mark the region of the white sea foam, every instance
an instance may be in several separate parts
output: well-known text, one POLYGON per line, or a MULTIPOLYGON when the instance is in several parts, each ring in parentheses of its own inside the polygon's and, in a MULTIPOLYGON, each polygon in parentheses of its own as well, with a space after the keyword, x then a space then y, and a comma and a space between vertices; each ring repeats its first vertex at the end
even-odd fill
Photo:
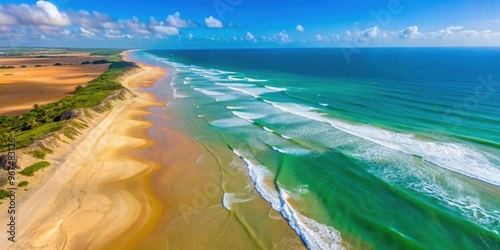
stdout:
POLYGON ((238 87, 253 87, 257 85, 252 84, 236 83, 227 83, 215 82, 215 85, 223 86, 238 87))
POLYGON ((222 74, 236 74, 236 72, 225 71, 221 70, 213 69, 216 71, 222 74))
POLYGON ((217 127, 226 128, 236 127, 247 126, 253 123, 252 122, 252 121, 246 119, 234 118, 230 118, 226 119, 223 119, 217 120, 210 122, 210 124, 217 127))
POLYGON ((327 107, 328 106, 330 106, 328 104, 320 103, 318 103, 319 105, 327 107))
POLYGON ((455 143, 451 143, 428 141, 416 138, 411 134, 398 133, 382 129, 367 125, 359 125, 351 124, 327 117, 314 108, 294 103, 281 103, 266 101, 266 102, 283 111, 321 122, 327 123, 336 128, 350 134, 378 144, 388 148, 412 155, 417 155, 430 162, 441 167, 500 187, 500 167, 492 162, 500 162, 499 157, 487 153, 481 152, 471 147, 455 143))
POLYGON ((269 86, 265 85, 264 87, 268 89, 273 90, 278 92, 282 91, 286 91, 288 89, 284 88, 281 88, 269 86))
POLYGON ((250 82, 266 82, 269 80, 265 79, 256 79, 245 77, 247 78, 243 78, 246 80, 250 82))
POLYGON ((264 126, 263 125, 263 129, 271 133, 274 133, 274 131, 264 126))
POLYGON ((192 88, 195 90, 213 98, 218 102, 221 101, 230 101, 238 99, 238 97, 237 96, 229 95, 225 93, 216 91, 198 88, 192 88))
POLYGON ((279 152, 283 154, 304 156, 312 154, 314 151, 306 149, 302 147, 292 146, 285 146, 282 145, 278 146, 272 146, 272 149, 279 152))
POLYGON ((227 209, 227 210, 231 210, 231 205, 238 203, 242 203, 250 201, 256 198, 258 194, 257 193, 253 185, 253 183, 250 183, 242 189, 234 193, 224 193, 223 198, 223 207, 227 209))
POLYGON ((238 88, 230 86, 228 86, 229 89, 252 96, 255 98, 257 98, 261 95, 266 93, 279 92, 279 91, 263 88, 254 87, 246 88, 238 88))
POLYGON ((237 81, 242 81, 246 79, 243 78, 239 78, 231 76, 228 76, 227 79, 237 81))
POLYGON ((243 159, 247 166, 251 177, 255 185, 256 190, 260 193, 262 197, 270 203, 273 209, 281 213, 295 232, 301 237, 309 249, 344 249, 341 243, 342 242, 340 232, 329 226, 320 223, 303 215, 297 211, 295 211, 289 202, 291 196, 289 192, 281 187, 280 192, 278 192, 264 183, 272 181, 273 177, 272 173, 265 167, 254 163, 249 158, 249 156, 245 156, 235 149, 234 153, 238 156, 243 159))
POLYGON ((173 95, 174 99, 178 99, 187 98, 190 96, 184 94, 180 94, 176 92, 174 92, 173 95))
POLYGON ((253 122, 254 120, 264 118, 265 116, 265 115, 257 113, 244 112, 240 111, 232 111, 232 113, 236 116, 246 120, 249 120, 253 122))

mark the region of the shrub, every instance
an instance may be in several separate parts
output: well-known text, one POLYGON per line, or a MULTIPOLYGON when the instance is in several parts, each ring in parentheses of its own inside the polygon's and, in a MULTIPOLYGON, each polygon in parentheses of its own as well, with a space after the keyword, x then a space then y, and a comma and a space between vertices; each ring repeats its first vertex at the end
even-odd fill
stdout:
POLYGON ((79 85, 75 87, 75 92, 77 92, 81 90, 82 89, 84 88, 80 85, 79 85))
POLYGON ((0 199, 4 199, 10 196, 10 192, 6 190, 2 189, 0 189, 0 199))
POLYGON ((39 150, 34 150, 36 151, 31 151, 30 154, 35 157, 39 159, 45 159, 45 157, 46 153, 39 150))
POLYGON ((89 61, 85 61, 80 64, 83 65, 91 64, 91 62, 89 61))
POLYGON ((92 64, 105 64, 110 63, 106 60, 95 60, 97 61, 93 61, 92 64))
POLYGON ((63 64, 59 63, 55 63, 54 66, 61 66, 63 64))
POLYGON ((35 172, 36 172, 40 170, 49 166, 50 166, 50 163, 45 161, 43 161, 34 164, 30 166, 25 168, 21 171, 19 173, 26 176, 33 176, 35 172))
POLYGON ((23 181, 19 183, 18 186, 19 187, 27 186, 29 183, 28 181, 23 181))

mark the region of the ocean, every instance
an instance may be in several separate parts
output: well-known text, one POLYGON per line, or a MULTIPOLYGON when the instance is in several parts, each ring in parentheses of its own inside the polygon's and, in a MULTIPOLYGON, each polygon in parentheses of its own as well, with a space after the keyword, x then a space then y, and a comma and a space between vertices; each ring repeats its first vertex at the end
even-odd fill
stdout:
MULTIPOLYGON (((180 121, 176 129, 205 147, 216 156, 217 151, 214 145, 226 145, 244 164, 221 163, 222 183, 229 182, 235 169, 250 175, 250 185, 283 216, 309 249, 500 249, 500 48, 366 48, 347 61, 341 48, 321 49, 138 50, 131 53, 133 60, 171 69, 168 81, 159 83, 169 87, 166 111, 175 115, 180 121)), ((234 190, 223 185, 224 194, 220 202, 227 210, 237 214, 246 202, 254 198, 246 189, 234 190)))

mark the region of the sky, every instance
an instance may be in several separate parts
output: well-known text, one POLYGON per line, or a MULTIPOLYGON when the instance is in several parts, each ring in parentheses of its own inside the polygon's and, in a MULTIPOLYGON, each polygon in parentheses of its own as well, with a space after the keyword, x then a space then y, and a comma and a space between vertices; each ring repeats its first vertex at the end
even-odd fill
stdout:
POLYGON ((0 46, 15 47, 91 47, 114 48, 193 48, 258 48, 301 47, 404 47, 427 46, 500 46, 500 1, 496 0, 321 0, 314 1, 294 0, 136 0, 105 1, 100 0, 0 0, 0 46))

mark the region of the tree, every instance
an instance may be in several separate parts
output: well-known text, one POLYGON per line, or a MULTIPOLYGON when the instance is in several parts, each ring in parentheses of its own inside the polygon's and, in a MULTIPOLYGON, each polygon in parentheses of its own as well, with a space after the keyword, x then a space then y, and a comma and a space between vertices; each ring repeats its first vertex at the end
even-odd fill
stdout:
POLYGON ((39 124, 36 118, 31 116, 27 118, 25 122, 25 128, 28 129, 32 129, 36 128, 39 124))
POLYGON ((44 113, 44 114, 39 117, 40 121, 43 123, 48 123, 52 121, 51 117, 45 112, 44 113))

